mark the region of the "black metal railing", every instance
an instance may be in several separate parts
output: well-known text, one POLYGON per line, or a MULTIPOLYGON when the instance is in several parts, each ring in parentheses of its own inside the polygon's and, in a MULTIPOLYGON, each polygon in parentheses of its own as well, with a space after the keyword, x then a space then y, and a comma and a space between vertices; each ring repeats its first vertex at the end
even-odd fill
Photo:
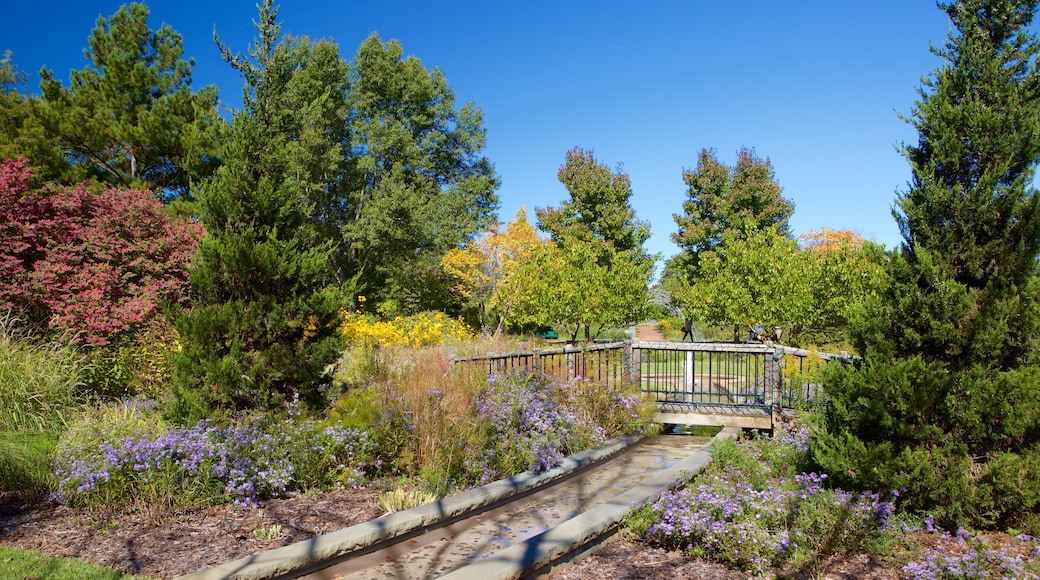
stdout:
POLYGON ((818 356, 822 362, 833 360, 851 361, 847 354, 816 353, 769 343, 734 343, 643 341, 623 341, 613 343, 538 349, 527 352, 496 354, 453 359, 456 364, 479 364, 490 374, 502 375, 514 372, 538 372, 563 381, 581 379, 612 385, 639 383, 641 391, 664 403, 676 403, 791 408, 803 403, 813 403, 822 397, 822 387, 805 376, 808 357, 818 356), (787 364, 789 373, 783 372, 787 364))

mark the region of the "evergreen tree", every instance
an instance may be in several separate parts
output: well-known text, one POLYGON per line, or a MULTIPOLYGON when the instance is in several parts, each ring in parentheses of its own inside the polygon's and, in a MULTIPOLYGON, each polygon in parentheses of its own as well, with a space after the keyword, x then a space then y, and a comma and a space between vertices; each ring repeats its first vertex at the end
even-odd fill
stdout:
POLYGON ((109 184, 121 187, 145 186, 167 197, 190 198, 190 180, 210 173, 215 163, 210 153, 212 135, 210 130, 217 121, 215 88, 209 87, 194 93, 191 88, 192 60, 183 60, 182 36, 166 24, 153 32, 147 25, 149 11, 146 4, 123 6, 109 18, 99 17, 89 39, 89 47, 83 52, 92 65, 78 71, 71 71, 69 87, 64 87, 47 68, 40 70, 42 97, 34 112, 49 138, 56 141, 69 161, 84 166, 88 173, 109 184))
POLYGON ((185 345, 176 360, 175 384, 181 416, 194 417, 220 409, 265 408, 294 393, 311 402, 320 401, 327 367, 337 359, 341 344, 334 330, 346 295, 337 283, 330 259, 333 245, 322 241, 315 201, 338 176, 343 162, 336 135, 343 122, 342 94, 345 66, 332 43, 289 38, 281 39, 272 0, 266 0, 260 8, 259 33, 247 56, 233 55, 223 44, 219 45, 226 60, 247 79, 243 109, 237 113, 222 139, 224 165, 202 185, 199 195, 200 217, 206 229, 191 276, 195 305, 175 319, 185 345))
POLYGON ((86 178, 86 172, 73 167, 45 131, 33 111, 39 101, 30 95, 25 88, 27 74, 15 65, 11 51, 6 51, 0 62, 0 160, 26 158, 32 163, 34 181, 56 181, 68 184, 78 183, 86 178))
POLYGON ((924 82, 910 122, 919 130, 918 144, 903 147, 914 174, 907 191, 899 196, 895 214, 904 238, 900 251, 885 256, 890 284, 880 300, 866 307, 853 325, 855 343, 866 361, 860 369, 831 368, 825 383, 833 401, 814 451, 818 461, 844 485, 901 490, 904 508, 937 514, 948 525, 1016 525, 1040 534, 1040 373, 1037 356, 1040 321, 1037 257, 1040 246, 1040 200, 1031 184, 1040 154, 1040 76, 1037 69, 1037 40, 1030 31, 1038 0, 963 0, 942 6, 952 25, 950 38, 936 53, 945 64, 924 82))

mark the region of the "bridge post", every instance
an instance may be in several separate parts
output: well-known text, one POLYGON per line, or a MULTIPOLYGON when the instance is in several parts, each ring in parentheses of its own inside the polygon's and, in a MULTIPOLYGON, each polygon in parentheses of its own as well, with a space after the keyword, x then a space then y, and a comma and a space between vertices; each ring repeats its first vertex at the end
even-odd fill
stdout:
POLYGON ((632 339, 625 342, 623 353, 624 360, 623 363, 623 371, 627 379, 633 384, 638 386, 642 392, 641 369, 641 349, 634 348, 632 339))
POLYGON ((784 352, 782 348, 775 347, 772 341, 766 341, 768 349, 764 356, 764 379, 763 383, 765 403, 771 407, 772 421, 774 428, 779 419, 783 397, 782 392, 782 361, 784 352))

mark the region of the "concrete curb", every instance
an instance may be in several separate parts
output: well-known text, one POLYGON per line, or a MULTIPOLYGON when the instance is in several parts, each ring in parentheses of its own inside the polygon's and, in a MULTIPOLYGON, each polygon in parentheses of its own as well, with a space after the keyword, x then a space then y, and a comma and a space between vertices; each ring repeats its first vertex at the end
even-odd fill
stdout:
MULTIPOLYGON (((440 577, 443 580, 512 580, 544 569, 588 543, 596 542, 616 529, 626 513, 635 506, 656 501, 664 492, 682 485, 691 477, 706 467, 711 459, 710 451, 706 448, 695 453, 680 463, 650 480, 633 488, 605 503, 579 515, 539 535, 509 547, 493 555, 440 577)), ((727 426, 712 440, 735 439, 739 434, 741 429, 727 426)))
POLYGON ((487 509, 514 496, 567 477, 593 464, 623 452, 640 440, 639 436, 624 436, 610 440, 604 446, 567 457, 558 467, 540 474, 524 473, 404 511, 398 512, 320 536, 181 576, 176 580, 212 580, 221 579, 260 580, 305 573, 317 564, 331 560, 344 560, 351 556, 369 552, 401 536, 422 533, 435 526, 475 511, 487 509))

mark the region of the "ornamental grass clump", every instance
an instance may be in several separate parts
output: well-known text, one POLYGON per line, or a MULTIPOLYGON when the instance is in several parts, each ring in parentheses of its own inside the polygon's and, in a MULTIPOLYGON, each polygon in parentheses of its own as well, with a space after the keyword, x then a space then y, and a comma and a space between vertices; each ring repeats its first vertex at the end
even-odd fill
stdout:
POLYGON ((417 348, 398 345, 350 349, 356 356, 345 357, 335 384, 340 393, 325 412, 331 424, 365 430, 376 444, 377 454, 372 460, 373 472, 380 476, 413 478, 422 482, 426 489, 440 496, 529 470, 540 472, 556 466, 566 455, 594 446, 623 433, 652 433, 653 405, 644 400, 634 386, 610 386, 578 378, 562 381, 542 375, 522 374, 489 377, 481 365, 452 363, 453 346, 434 345, 417 348))
POLYGON ((662 546, 687 550, 692 556, 708 558, 759 575, 775 567, 810 567, 833 551, 856 553, 880 544, 889 531, 894 505, 875 494, 854 494, 826 487, 826 474, 797 473, 791 468, 805 459, 805 431, 785 434, 776 439, 758 438, 738 443, 724 442, 713 446, 713 465, 686 488, 664 494, 656 503, 636 511, 628 520, 628 529, 662 546))
POLYGON ((22 322, 11 314, 0 312, 0 402, 0 432, 37 433, 54 433, 64 428, 69 417, 88 400, 81 381, 85 366, 85 359, 75 348, 53 341, 42 340, 21 328, 22 322))

